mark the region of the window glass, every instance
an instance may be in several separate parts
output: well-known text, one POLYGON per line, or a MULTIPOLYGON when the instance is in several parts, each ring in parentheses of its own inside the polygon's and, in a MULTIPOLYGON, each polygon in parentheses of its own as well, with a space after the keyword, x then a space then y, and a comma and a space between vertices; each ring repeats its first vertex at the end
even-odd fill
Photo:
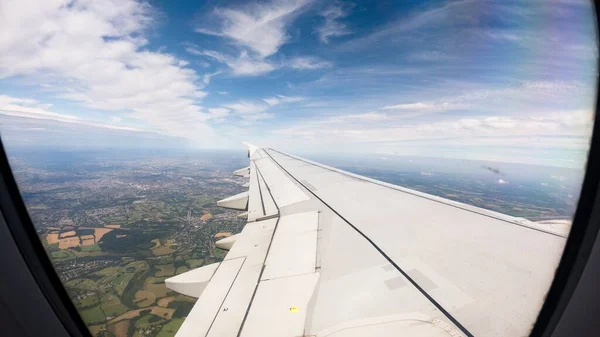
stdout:
MULTIPOLYGON (((197 300, 166 288, 165 279, 223 260, 228 251, 216 247, 214 242, 241 232, 246 223, 238 211, 217 207, 218 200, 246 191, 248 178, 231 174, 249 163, 241 142, 246 141, 296 154, 343 170, 464 205, 470 210, 488 209, 494 217, 510 216, 516 223, 567 237, 579 198, 594 120, 598 56, 593 3, 586 1, 436 1, 414 2, 380 1, 264 1, 180 2, 116 0, 104 1, 0 1, 0 137, 39 237, 64 285, 93 336, 174 336, 197 300)), ((559 260, 559 253, 539 262, 553 271, 559 260)), ((527 335, 528 328, 514 327, 515 335, 527 335)), ((340 186, 340 198, 350 192, 340 186)), ((551 279, 538 280, 545 288, 551 279)))

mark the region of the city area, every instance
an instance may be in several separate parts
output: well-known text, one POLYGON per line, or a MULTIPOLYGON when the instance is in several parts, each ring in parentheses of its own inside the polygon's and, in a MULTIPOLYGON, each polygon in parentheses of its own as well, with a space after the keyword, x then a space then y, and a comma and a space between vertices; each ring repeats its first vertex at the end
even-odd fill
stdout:
POLYGON ((14 172, 30 214, 42 241, 62 281, 93 336, 151 336, 164 337, 173 336, 193 306, 195 299, 175 293, 164 286, 164 279, 204 265, 220 261, 226 252, 213 247, 216 240, 240 231, 244 222, 235 216, 240 213, 216 207, 216 200, 242 191, 243 178, 232 176, 231 171, 247 163, 243 151, 238 153, 205 153, 201 155, 147 156, 125 159, 105 153, 72 155, 61 153, 29 153, 11 158, 14 172))

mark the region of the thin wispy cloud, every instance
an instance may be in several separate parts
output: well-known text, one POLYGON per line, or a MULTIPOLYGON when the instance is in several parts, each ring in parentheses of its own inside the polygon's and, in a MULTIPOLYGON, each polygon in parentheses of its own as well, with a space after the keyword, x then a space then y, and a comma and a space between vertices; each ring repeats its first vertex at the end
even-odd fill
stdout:
POLYGON ((196 32, 201 33, 225 37, 233 43, 246 48, 256 53, 262 58, 270 56, 276 53, 279 49, 288 39, 287 29, 292 22, 303 7, 310 3, 310 0, 301 0, 299 1, 278 1, 263 3, 253 3, 242 6, 238 8, 215 8, 212 14, 218 19, 217 28, 197 27, 196 32))
POLYGON ((230 114, 231 110, 231 109, 220 107, 216 107, 218 108, 209 108, 208 110, 212 119, 222 120, 230 114))
POLYGON ((263 104, 244 101, 240 101, 235 103, 226 104, 223 106, 240 114, 255 114, 260 113, 268 109, 268 106, 263 104))
POLYGON ((270 62, 261 60, 259 59, 251 58, 245 50, 241 52, 238 57, 233 57, 214 51, 209 50, 203 51, 198 50, 191 47, 185 48, 191 54, 207 56, 227 65, 232 71, 233 75, 248 76, 256 76, 264 74, 274 70, 278 68, 278 66, 270 62))
POLYGON ((315 29, 318 34, 320 41, 325 44, 328 44, 331 38, 343 36, 351 34, 350 30, 344 22, 343 24, 340 20, 348 15, 350 5, 337 2, 328 7, 320 13, 324 20, 323 24, 315 29))
MULTIPOLYGON (((577 136, 584 140, 591 131, 589 122, 592 114, 586 111, 563 111, 553 113, 545 117, 518 117, 490 116, 470 118, 456 118, 434 123, 420 122, 407 123, 401 126, 388 126, 382 124, 366 129, 353 123, 353 119, 361 120, 382 121, 388 122, 391 116, 377 113, 371 113, 360 115, 337 117, 338 125, 334 127, 320 128, 314 126, 331 123, 331 119, 320 121, 313 121, 287 128, 272 130, 275 134, 296 136, 306 134, 321 140, 340 142, 357 142, 375 144, 383 142, 424 141, 457 139, 468 140, 473 146, 486 139, 494 138, 500 144, 515 143, 521 142, 524 137, 560 136, 565 137, 577 136)), ((586 146, 584 141, 577 146, 586 146)), ((569 141, 567 137, 561 141, 569 141)), ((522 142, 521 146, 529 146, 522 142)))
POLYGON ((226 104, 222 106, 232 111, 234 116, 246 121, 256 121, 274 118, 275 114, 266 111, 269 109, 269 105, 259 102, 240 101, 234 103, 226 104))
POLYGON ((328 61, 323 61, 318 58, 314 57, 297 57, 292 59, 287 63, 291 68, 300 70, 309 69, 309 70, 316 69, 327 68, 332 66, 332 63, 328 61))
POLYGON ((369 112, 365 113, 359 114, 344 115, 332 117, 322 123, 351 123, 356 122, 360 123, 367 122, 378 122, 387 120, 391 117, 387 114, 378 112, 369 112))
MULTIPOLYGON (((234 75, 245 75, 254 76, 264 74, 287 65, 267 58, 277 53, 282 46, 289 40, 288 28, 295 19, 307 6, 312 0, 297 0, 295 1, 278 1, 263 3, 252 3, 234 8, 215 8, 211 16, 215 16, 210 21, 216 21, 216 28, 197 27, 196 32, 225 38, 239 48, 239 54, 234 56, 213 51, 202 51, 190 47, 186 50, 192 54, 209 56, 218 61, 226 64, 232 71, 234 75)), ((296 69, 315 69, 324 67, 325 63, 309 58, 299 59, 290 61, 289 66, 296 69)))
POLYGON ((441 3, 437 3, 429 8, 424 10, 420 10, 410 14, 405 14, 396 20, 369 34, 360 38, 350 41, 343 46, 344 49, 363 48, 368 48, 373 44, 391 37, 395 37, 408 32, 417 30, 428 25, 438 25, 445 22, 447 18, 452 18, 456 20, 460 17, 473 15, 468 13, 471 9, 467 6, 472 4, 475 0, 458 0, 441 3))
POLYGON ((265 98, 263 98, 263 101, 267 103, 270 106, 275 106, 280 104, 291 103, 300 102, 304 100, 305 100, 305 98, 297 96, 292 96, 276 95, 271 97, 265 98))
POLYGON ((289 68, 301 70, 312 70, 326 68, 333 66, 331 62, 324 61, 316 57, 295 57, 283 62, 275 61, 252 57, 245 51, 241 51, 239 55, 234 57, 212 50, 200 50, 196 47, 192 46, 187 46, 186 51, 191 54, 201 56, 205 56, 217 61, 225 64, 230 68, 233 75, 242 76, 259 76, 281 68, 289 68))
MULTIPOLYGON (((73 124, 97 128, 127 131, 145 131, 134 127, 116 125, 117 120, 112 123, 105 123, 98 121, 84 119, 76 116, 59 113, 47 110, 49 106, 43 104, 39 104, 36 100, 12 97, 5 95, 0 95, 0 115, 38 120, 44 120, 63 123, 73 124)), ((41 130, 42 128, 37 128, 41 130)))
POLYGON ((408 55, 408 59, 412 60, 421 61, 441 61, 448 60, 453 58, 454 57, 444 52, 437 50, 428 50, 430 51, 425 51, 412 53, 408 55))

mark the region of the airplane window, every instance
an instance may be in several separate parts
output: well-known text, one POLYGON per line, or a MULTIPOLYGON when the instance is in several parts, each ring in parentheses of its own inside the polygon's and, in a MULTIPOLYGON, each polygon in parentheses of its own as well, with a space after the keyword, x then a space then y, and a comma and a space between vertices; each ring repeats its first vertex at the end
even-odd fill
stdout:
POLYGON ((349 336, 350 332, 365 336, 524 336, 530 333, 552 281, 577 209, 591 138, 596 100, 598 51, 594 4, 590 1, 491 1, 445 0, 424 2, 275 0, 241 2, 89 1, 0 1, 0 136, 22 195, 41 242, 74 304, 93 337, 188 336, 349 336))

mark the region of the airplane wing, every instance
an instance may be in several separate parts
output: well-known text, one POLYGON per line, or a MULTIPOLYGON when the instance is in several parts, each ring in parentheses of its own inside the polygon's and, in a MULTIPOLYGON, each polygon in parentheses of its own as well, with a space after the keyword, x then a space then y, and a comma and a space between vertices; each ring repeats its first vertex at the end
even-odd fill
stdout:
POLYGON ((260 148, 247 144, 251 165, 234 173, 249 178, 249 191, 217 202, 221 206, 240 210, 248 222, 240 234, 216 242, 216 246, 230 251, 221 263, 205 266, 165 280, 169 289, 199 298, 176 336, 181 337, 217 336, 221 337, 376 336, 526 336, 533 325, 551 282, 565 243, 566 234, 553 228, 353 174, 271 149, 260 148))

